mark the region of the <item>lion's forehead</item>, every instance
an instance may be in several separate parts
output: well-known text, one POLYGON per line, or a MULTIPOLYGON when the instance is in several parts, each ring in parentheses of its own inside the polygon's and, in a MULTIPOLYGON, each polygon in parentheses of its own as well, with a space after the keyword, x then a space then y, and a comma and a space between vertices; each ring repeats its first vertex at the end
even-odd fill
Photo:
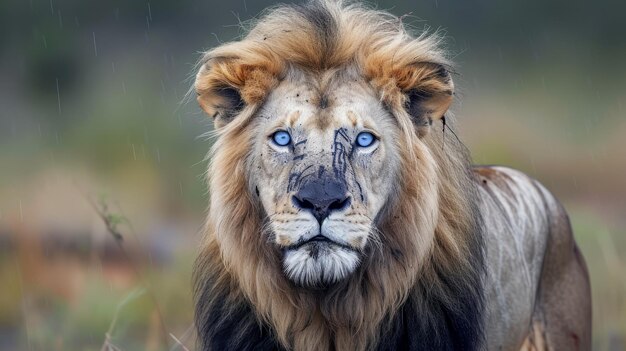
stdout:
POLYGON ((321 87, 314 81, 284 81, 271 93, 267 103, 274 114, 268 117, 274 121, 269 128, 283 127, 309 134, 314 138, 327 139, 332 138, 336 130, 343 128, 349 132, 354 129, 376 128, 377 121, 384 113, 381 105, 373 91, 363 86, 362 82, 361 81, 338 82, 321 87))

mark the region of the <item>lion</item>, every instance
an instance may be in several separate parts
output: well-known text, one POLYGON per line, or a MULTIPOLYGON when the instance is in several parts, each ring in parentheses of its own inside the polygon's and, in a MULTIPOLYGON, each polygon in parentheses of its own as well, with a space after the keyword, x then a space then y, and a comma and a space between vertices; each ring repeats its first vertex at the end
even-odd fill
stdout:
POLYGON ((281 5, 266 12, 240 41, 226 43, 205 53, 200 63, 194 86, 200 107, 214 120, 216 139, 209 155, 210 205, 201 249, 194 270, 195 321, 202 350, 501 350, 537 349, 590 350, 591 330, 590 286, 585 262, 573 238, 568 216, 557 200, 541 184, 516 170, 495 166, 472 166, 468 151, 452 132, 455 123, 447 111, 454 99, 453 68, 436 33, 413 36, 398 17, 356 3, 320 0, 298 5, 281 5))

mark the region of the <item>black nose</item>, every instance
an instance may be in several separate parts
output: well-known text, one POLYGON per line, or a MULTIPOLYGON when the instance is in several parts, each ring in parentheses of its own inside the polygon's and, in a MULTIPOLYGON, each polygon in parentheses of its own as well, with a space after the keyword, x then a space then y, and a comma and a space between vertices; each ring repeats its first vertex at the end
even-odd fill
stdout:
POLYGON ((318 179, 310 182, 303 186, 293 197, 293 202, 296 207, 305 210, 310 211, 321 225, 324 219, 328 217, 332 211, 338 211, 344 209, 350 205, 350 198, 347 194, 345 183, 329 179, 318 179))

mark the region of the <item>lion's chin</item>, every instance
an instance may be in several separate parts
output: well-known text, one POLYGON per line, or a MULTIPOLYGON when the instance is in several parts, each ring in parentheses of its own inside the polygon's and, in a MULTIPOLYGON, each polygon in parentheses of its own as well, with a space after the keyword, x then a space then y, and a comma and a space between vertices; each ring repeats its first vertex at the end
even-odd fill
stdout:
POLYGON ((335 283, 344 279, 354 272, 360 262, 358 253, 356 251, 327 242, 311 242, 294 249, 288 249, 284 252, 283 267, 285 273, 289 279, 300 286, 309 287, 315 287, 324 286, 335 283))

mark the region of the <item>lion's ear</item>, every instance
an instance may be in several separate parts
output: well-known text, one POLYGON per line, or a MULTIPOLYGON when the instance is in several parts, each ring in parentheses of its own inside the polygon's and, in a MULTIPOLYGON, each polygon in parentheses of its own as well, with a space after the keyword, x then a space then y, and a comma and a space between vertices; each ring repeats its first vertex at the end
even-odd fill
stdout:
POLYGON ((197 100, 202 109, 213 118, 216 127, 224 126, 235 118, 246 106, 260 103, 264 100, 267 94, 276 82, 276 77, 266 69, 241 62, 237 59, 212 59, 203 64, 196 76, 194 87, 197 94, 197 100))
POLYGON ((443 65, 432 63, 421 63, 409 67, 401 88, 406 97, 405 104, 406 110, 412 118, 418 130, 419 134, 425 134, 432 122, 442 118, 453 102, 454 90, 454 85, 449 72, 443 65))

